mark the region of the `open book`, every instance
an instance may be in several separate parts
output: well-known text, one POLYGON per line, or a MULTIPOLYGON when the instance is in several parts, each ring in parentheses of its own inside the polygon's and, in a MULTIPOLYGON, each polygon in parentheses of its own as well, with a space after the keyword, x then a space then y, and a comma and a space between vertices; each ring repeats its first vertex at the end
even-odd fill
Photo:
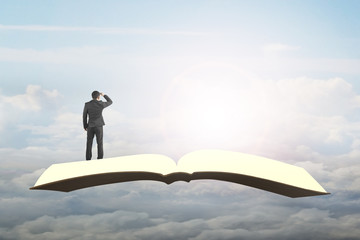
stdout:
POLYGON ((184 181, 189 182, 192 180, 204 179, 221 180, 241 184, 294 198, 299 197, 322 195, 328 194, 312 176, 303 168, 262 157, 235 152, 216 150, 200 150, 188 154, 182 157, 177 164, 170 158, 164 155, 152 154, 146 154, 126 156, 99 160, 72 162, 51 165, 40 177, 32 189, 53 190, 67 192, 88 187, 114 183, 141 180, 155 180, 170 184, 176 181, 184 181))

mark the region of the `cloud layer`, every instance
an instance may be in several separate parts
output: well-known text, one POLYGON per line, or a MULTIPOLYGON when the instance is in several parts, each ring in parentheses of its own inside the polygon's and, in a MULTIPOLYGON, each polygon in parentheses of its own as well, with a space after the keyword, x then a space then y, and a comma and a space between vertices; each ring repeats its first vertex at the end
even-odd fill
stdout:
POLYGON ((56 107, 55 102, 60 96, 57 90, 50 91, 45 89, 43 89, 39 86, 35 85, 28 85, 24 94, 17 95, 13 96, 1 96, 1 100, 2 104, 7 104, 11 105, 11 107, 26 111, 38 111, 43 110, 44 107, 50 108, 51 107, 56 107))
MULTIPOLYGON (((235 184, 212 181, 196 181, 189 183, 180 182, 169 185, 153 182, 143 182, 125 183, 91 188, 66 194, 54 192, 28 190, 46 167, 55 162, 81 160, 84 148, 85 135, 81 127, 81 114, 65 110, 61 107, 50 116, 46 124, 31 122, 27 125, 11 121, 11 115, 7 115, 1 120, 19 129, 30 132, 28 146, 20 149, 1 148, 0 210, 2 214, 0 233, 3 239, 196 239, 301 239, 305 238, 328 239, 357 239, 359 221, 360 171, 359 167, 360 121, 355 116, 359 111, 359 96, 348 82, 342 78, 316 79, 304 78, 272 80, 258 79, 247 85, 243 92, 249 91, 253 94, 231 95, 224 99, 224 105, 228 101, 257 101, 257 109, 234 104, 244 114, 252 115, 252 119, 261 119, 264 125, 249 121, 239 132, 232 124, 231 145, 220 145, 238 151, 246 151, 298 165, 307 169, 331 195, 322 197, 298 199, 291 199, 235 184)), ((163 121, 173 117, 166 106, 157 118, 129 118, 118 110, 115 104, 104 111, 107 124, 105 128, 106 137, 105 152, 107 156, 115 156, 140 153, 165 153, 175 159, 196 147, 208 147, 208 143, 200 142, 201 138, 191 139, 177 130, 188 126, 180 123, 163 125, 163 121), (164 127, 167 132, 164 136, 164 127)), ((55 101, 63 94, 55 90, 48 90, 30 84, 22 95, 2 96, 2 105, 10 104, 14 112, 39 113, 48 111, 44 100, 55 101)), ((187 81, 199 75, 201 68, 177 78, 177 83, 185 84, 189 91, 184 93, 179 86, 167 88, 178 98, 186 94, 192 105, 201 104, 208 95, 202 94, 202 98, 196 98, 196 85, 187 85, 187 81)), ((216 80, 207 83, 212 94, 224 90, 224 85, 218 85, 216 80)), ((171 100, 173 110, 181 110, 183 106, 189 106, 187 102, 178 102, 171 100)), ((225 83, 232 84, 230 89, 237 89, 241 85, 229 78, 225 83)))

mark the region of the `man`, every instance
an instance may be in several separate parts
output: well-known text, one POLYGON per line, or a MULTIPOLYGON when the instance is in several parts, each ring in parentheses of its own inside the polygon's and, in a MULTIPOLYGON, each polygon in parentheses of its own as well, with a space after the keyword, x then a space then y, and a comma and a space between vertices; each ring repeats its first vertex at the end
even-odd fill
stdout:
POLYGON ((97 159, 102 159, 104 154, 103 149, 103 126, 105 123, 102 114, 103 109, 107 107, 112 104, 112 100, 106 95, 97 91, 93 91, 92 96, 93 100, 86 103, 85 104, 83 112, 83 124, 85 131, 87 131, 86 159, 87 160, 91 160, 92 156, 92 147, 94 135, 96 136, 98 155, 97 159), (100 101, 100 96, 103 96, 106 100, 106 102, 100 101), (89 120, 88 122, 87 116, 89 116, 89 120))

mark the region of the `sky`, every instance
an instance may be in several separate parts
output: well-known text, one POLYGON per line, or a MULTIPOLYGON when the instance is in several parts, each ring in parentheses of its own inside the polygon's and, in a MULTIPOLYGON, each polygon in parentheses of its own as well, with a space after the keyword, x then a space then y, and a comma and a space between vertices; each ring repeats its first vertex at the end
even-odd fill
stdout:
MULTIPOLYGON (((0 11, 0 150, 0 239, 216 239, 360 239, 360 47, 360 1, 294 1, 176 0, 135 1, 55 0, 42 1, 2 0, 0 11), (28 190, 50 164, 85 160, 86 133, 82 127, 82 113, 85 102, 90 101, 93 89, 107 94, 114 103, 104 110, 104 146, 105 158, 147 153, 164 154, 177 161, 185 154, 200 149, 218 149, 258 155, 305 168, 331 195, 295 199, 232 183, 208 180, 168 184, 146 181, 122 183, 84 189, 68 193, 28 190)), ((94 144, 93 157, 97 153, 94 144)))

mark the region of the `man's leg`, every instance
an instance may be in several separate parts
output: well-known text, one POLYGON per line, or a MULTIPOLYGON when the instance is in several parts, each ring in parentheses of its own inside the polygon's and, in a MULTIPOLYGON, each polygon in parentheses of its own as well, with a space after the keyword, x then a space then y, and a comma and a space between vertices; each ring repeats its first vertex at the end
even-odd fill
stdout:
POLYGON ((86 160, 91 160, 92 156, 92 147, 94 135, 95 131, 94 133, 95 128, 91 127, 87 129, 87 137, 86 154, 86 160))
POLYGON ((96 127, 96 138, 98 151, 98 155, 97 159, 103 159, 104 152, 103 149, 103 128, 102 126, 100 127, 96 127))

